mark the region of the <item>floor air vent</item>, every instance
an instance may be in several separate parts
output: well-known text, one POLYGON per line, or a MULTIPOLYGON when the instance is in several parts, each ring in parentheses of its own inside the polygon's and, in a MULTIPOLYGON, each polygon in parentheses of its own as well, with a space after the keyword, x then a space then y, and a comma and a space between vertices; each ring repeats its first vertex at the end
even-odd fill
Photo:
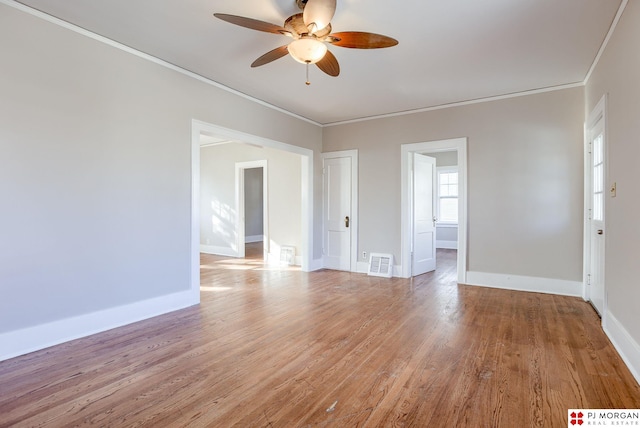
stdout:
POLYGON ((379 276, 384 277, 391 278, 393 273, 393 256, 390 254, 375 253, 371 253, 370 258, 368 271, 368 275, 375 276, 379 276))
POLYGON ((294 265, 295 263, 295 247, 291 246, 282 246, 280 250, 280 264, 283 265, 294 265))

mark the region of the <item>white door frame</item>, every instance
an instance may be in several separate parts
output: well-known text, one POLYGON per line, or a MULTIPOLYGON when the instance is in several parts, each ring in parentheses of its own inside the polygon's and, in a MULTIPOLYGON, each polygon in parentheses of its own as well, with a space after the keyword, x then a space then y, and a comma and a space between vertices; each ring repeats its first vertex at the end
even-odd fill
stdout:
POLYGON ((245 196, 244 175, 245 169, 259 168, 263 168, 263 254, 264 260, 267 260, 269 253, 269 231, 268 227, 269 223, 268 186, 268 164, 267 160, 256 160, 258 161, 237 162, 235 165, 235 188, 236 192, 235 196, 236 214, 236 236, 238 240, 238 257, 245 258, 245 243, 246 239, 245 232, 245 196))
MULTIPOLYGON (((350 270, 357 273, 358 249, 358 189, 358 149, 350 150, 327 152, 321 154, 324 171, 324 163, 325 159, 334 158, 349 158, 351 161, 351 202, 350 233, 351 257, 350 270)), ((323 240, 326 227, 323 216, 322 232, 323 240)), ((325 195, 324 194, 325 190, 323 187, 323 204, 325 195)), ((324 250, 323 252, 323 267, 324 265, 324 250)))
MULTIPOLYGON (((608 192, 606 191, 608 172, 608 153, 607 124, 606 120, 607 110, 607 97, 605 93, 601 98, 587 118, 584 127, 584 205, 583 252, 583 297, 585 301, 591 301, 589 282, 589 276, 591 272, 591 218, 590 213, 592 193, 593 177, 593 169, 590 151, 591 135, 593 130, 597 127, 602 126, 604 138, 604 183, 605 189, 603 201, 603 222, 605 222, 605 241, 606 239, 606 209, 608 192)), ((607 303, 606 282, 604 282, 603 310, 601 316, 602 324, 606 326, 607 303)), ((606 244, 603 248, 603 259, 606 259, 606 244)), ((603 261, 603 278, 605 265, 603 261)))
POLYGON ((458 215, 459 213, 457 264, 457 283, 466 283, 467 263, 467 230, 468 226, 467 215, 467 137, 451 139, 417 143, 401 144, 401 276, 405 278, 411 277, 411 251, 413 231, 412 218, 413 197, 410 191, 412 178, 411 161, 412 153, 421 153, 426 154, 447 151, 457 151, 459 182, 459 200, 458 215))
POLYGON ((205 135, 221 137, 231 141, 237 141, 262 147, 267 147, 301 155, 301 173, 300 177, 302 193, 301 218, 301 248, 302 252, 301 261, 301 271, 311 271, 313 256, 313 227, 314 221, 313 198, 313 170, 314 154, 312 150, 276 141, 193 119, 191 125, 191 246, 191 256, 190 289, 199 302, 200 288, 200 136, 205 135))

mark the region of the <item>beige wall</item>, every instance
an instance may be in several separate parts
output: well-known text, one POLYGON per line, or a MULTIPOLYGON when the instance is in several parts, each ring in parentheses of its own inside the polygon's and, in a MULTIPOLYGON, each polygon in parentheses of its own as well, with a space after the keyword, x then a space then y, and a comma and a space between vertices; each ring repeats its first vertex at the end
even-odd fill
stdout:
MULTIPOLYGON (((640 211, 640 169, 637 164, 640 157, 640 5, 637 1, 629 1, 612 37, 597 66, 591 76, 586 87, 586 114, 592 111, 602 96, 607 94, 608 109, 607 114, 607 184, 617 183, 617 197, 605 199, 605 218, 606 248, 605 283, 609 314, 614 316, 635 340, 640 344, 640 319, 638 307, 640 300, 640 288, 637 281, 640 276, 640 224, 638 220, 640 211)), ((640 355, 636 361, 640 371, 640 355)))
POLYGON ((262 160, 267 160, 268 182, 268 206, 269 216, 268 231, 270 239, 270 251, 277 252, 279 247, 284 245, 296 247, 296 256, 302 255, 301 207, 302 201, 302 192, 300 180, 302 159, 300 155, 268 148, 260 148, 238 143, 232 143, 221 145, 201 148, 201 245, 226 249, 228 254, 233 252, 237 242, 235 231, 236 206, 235 201, 235 163, 262 160))
POLYGON ((446 152, 426 153, 427 155, 436 159, 436 166, 439 167, 453 166, 457 166, 458 161, 457 156, 457 151, 444 151, 446 152))
POLYGON ((392 252, 398 261, 400 256, 400 147, 402 143, 414 143, 462 137, 468 137, 468 271, 517 275, 577 281, 582 279, 583 115, 584 108, 583 88, 569 89, 402 116, 334 126, 325 128, 323 138, 323 151, 359 149, 360 226, 358 243, 360 251, 392 252))
MULTIPOLYGON (((321 128, 69 30, 0 3, 0 184, 2 223, 0 227, 0 333, 40 325, 157 298, 190 288, 191 148, 191 126, 194 119, 315 151, 318 160, 321 146, 321 128)), ((54 331, 52 326, 46 337, 33 337, 28 347, 57 340, 56 334, 68 333, 66 339, 78 332, 54 331)), ((111 324, 111 312, 106 312, 90 328, 95 332, 111 324)), ((321 207, 321 187, 315 186, 315 207, 321 207)), ((122 319, 135 319, 138 314, 125 312, 122 319)), ((316 224, 316 241, 320 242, 320 226, 316 224)))

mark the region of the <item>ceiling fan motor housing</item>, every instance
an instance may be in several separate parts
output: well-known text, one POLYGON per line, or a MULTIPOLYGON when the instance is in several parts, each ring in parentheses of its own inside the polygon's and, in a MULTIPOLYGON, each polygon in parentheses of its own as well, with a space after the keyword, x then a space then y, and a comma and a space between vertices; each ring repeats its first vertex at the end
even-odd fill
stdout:
POLYGON ((296 3, 298 7, 302 10, 303 10, 308 0, 296 0, 296 3))

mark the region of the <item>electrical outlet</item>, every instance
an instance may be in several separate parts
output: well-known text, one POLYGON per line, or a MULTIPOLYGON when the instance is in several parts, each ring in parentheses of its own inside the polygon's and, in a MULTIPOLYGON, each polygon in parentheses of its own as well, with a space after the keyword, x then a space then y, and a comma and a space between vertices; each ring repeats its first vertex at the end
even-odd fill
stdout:
POLYGON ((363 251, 362 254, 362 258, 366 260, 367 256, 367 252, 365 251, 363 251))

